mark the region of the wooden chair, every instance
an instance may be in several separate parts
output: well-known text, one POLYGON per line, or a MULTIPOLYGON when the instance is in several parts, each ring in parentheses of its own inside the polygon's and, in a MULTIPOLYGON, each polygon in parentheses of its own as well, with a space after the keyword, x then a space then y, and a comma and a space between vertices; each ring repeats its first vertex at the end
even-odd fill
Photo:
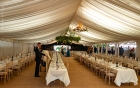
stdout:
POLYGON ((19 75, 21 71, 22 66, 21 65, 21 60, 22 59, 18 60, 18 65, 13 66, 13 72, 17 74, 19 77, 19 75))
POLYGON ((21 64, 20 62, 21 67, 21 71, 26 68, 26 66, 25 57, 22 57, 21 60, 21 64))
POLYGON ((106 69, 105 80, 106 83, 108 77, 109 82, 109 86, 110 84, 111 79, 113 81, 115 79, 116 75, 117 74, 111 73, 111 69, 108 64, 104 65, 106 66, 106 69))
POLYGON ((106 69, 104 65, 104 62, 101 62, 100 66, 99 75, 100 76, 103 78, 106 78, 104 77, 105 75, 105 71, 106 69))
POLYGON ((13 61, 8 61, 10 62, 6 63, 7 73, 8 81, 10 81, 11 76, 13 79, 13 61))
POLYGON ((139 75, 140 71, 140 61, 137 61, 136 65, 134 67, 135 72, 136 70, 137 75, 139 75))
POLYGON ((7 66, 5 66, 5 69, 1 71, 0 72, 0 79, 2 80, 3 78, 4 82, 5 85, 8 78, 7 66))
POLYGON ((94 71, 95 75, 99 75, 99 72, 101 68, 100 69, 100 65, 97 61, 97 59, 94 63, 94 71))
POLYGON ((94 64, 94 61, 96 60, 91 60, 90 63, 90 69, 93 73, 94 71, 94 66, 95 68, 94 64))

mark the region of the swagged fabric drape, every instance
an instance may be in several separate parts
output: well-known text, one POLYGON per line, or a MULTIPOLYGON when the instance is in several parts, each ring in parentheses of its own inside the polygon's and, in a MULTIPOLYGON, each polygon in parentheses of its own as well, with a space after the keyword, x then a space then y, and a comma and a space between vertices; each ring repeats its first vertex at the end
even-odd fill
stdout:
POLYGON ((0 40, 0 60, 4 59, 8 57, 10 57, 18 55, 19 53, 26 54, 32 52, 34 52, 34 48, 33 44, 26 44, 15 42, 8 41, 4 40, 0 40))
POLYGON ((13 43, 8 41, 1 41, 0 39, 0 58, 7 57, 7 56, 11 57, 13 54, 13 43))

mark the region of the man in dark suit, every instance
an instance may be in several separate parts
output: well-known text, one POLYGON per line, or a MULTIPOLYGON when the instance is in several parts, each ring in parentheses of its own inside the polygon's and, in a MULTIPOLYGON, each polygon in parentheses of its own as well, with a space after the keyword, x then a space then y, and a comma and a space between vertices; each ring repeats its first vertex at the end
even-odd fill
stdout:
POLYGON ((43 54, 44 57, 46 55, 42 53, 41 52, 41 44, 40 41, 37 45, 37 48, 36 46, 34 50, 36 55, 35 59, 36 63, 35 72, 35 77, 40 77, 39 74, 39 70, 40 62, 43 54))

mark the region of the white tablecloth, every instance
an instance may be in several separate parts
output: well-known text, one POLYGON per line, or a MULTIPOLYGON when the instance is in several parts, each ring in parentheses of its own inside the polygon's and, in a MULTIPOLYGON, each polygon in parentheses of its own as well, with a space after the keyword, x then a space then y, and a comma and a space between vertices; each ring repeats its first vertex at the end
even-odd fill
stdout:
POLYGON ((115 70, 117 70, 117 74, 115 79, 114 82, 117 86, 121 86, 121 83, 126 83, 133 82, 135 86, 138 85, 138 80, 135 70, 129 68, 123 67, 122 66, 116 67, 116 64, 110 64, 110 67, 115 70))
MULTIPOLYGON (((0 71, 4 70, 6 66, 6 62, 4 62, 0 64, 0 71)), ((18 60, 14 60, 13 62, 13 66, 17 65, 18 64, 18 60)), ((7 62, 8 62, 8 61, 7 60, 7 62)))
POLYGON ((6 64, 0 64, 0 71, 4 70, 6 66, 6 64))
POLYGON ((110 64, 110 67, 115 70, 117 70, 117 74, 115 79, 114 82, 117 86, 121 86, 121 83, 126 83, 133 82, 135 86, 138 85, 138 80, 135 70, 129 68, 123 67, 122 66, 116 67, 116 64, 110 64))
POLYGON ((46 83, 47 85, 51 82, 57 79, 61 80, 65 85, 66 86, 68 86, 70 84, 70 80, 69 77, 68 72, 64 64, 60 55, 59 53, 58 56, 58 63, 59 69, 56 65, 56 53, 53 53, 53 57, 52 58, 53 60, 50 64, 47 75, 46 76, 46 83))
POLYGON ((122 82, 123 83, 127 83, 132 82, 135 84, 133 85, 138 85, 138 79, 136 75, 135 70, 127 68, 128 69, 124 68, 120 68, 116 69, 118 70, 115 80, 116 81, 114 81, 117 86, 120 86, 122 82))

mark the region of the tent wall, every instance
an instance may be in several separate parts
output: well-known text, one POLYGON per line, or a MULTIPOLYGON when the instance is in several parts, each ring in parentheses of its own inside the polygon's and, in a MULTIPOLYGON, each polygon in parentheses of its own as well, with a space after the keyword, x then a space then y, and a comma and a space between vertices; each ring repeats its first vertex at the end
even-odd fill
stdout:
POLYGON ((28 44, 16 42, 4 40, 0 40, 0 60, 2 60, 4 58, 15 56, 16 56, 20 53, 25 54, 31 52, 35 51, 34 50, 34 48, 33 44, 28 44))

